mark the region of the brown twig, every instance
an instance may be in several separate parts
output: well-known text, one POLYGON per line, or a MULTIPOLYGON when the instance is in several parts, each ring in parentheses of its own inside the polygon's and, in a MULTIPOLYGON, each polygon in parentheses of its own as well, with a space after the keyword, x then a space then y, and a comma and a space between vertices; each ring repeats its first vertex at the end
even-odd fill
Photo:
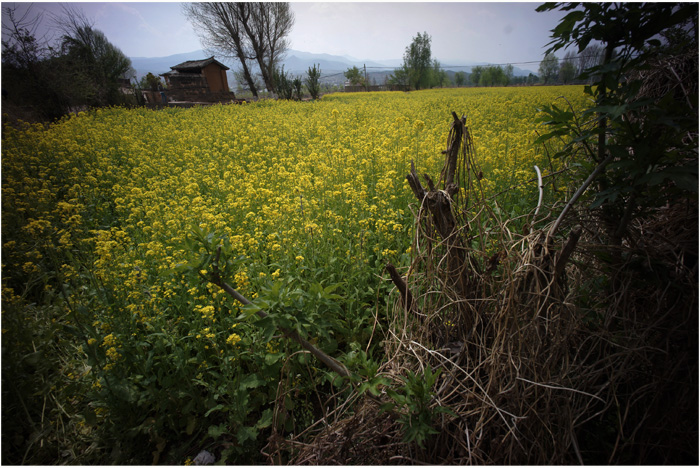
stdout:
POLYGON ((393 282, 398 289, 405 308, 407 312, 422 314, 416 305, 412 294, 402 277, 401 277, 393 264, 387 262, 386 268, 393 282))
MULTIPOLYGON (((298 342, 304 348, 329 367, 333 371, 344 377, 348 377, 351 375, 347 368, 340 362, 325 353, 303 338, 294 330, 290 330, 282 327, 278 327, 286 336, 298 342)), ((200 274, 204 279, 209 281, 219 287, 235 299, 245 305, 253 304, 251 302, 223 280, 220 276, 218 266, 221 250, 219 245, 213 264, 213 270, 209 279, 200 274)), ((264 318, 269 315, 260 309, 255 312, 259 317, 264 318)))

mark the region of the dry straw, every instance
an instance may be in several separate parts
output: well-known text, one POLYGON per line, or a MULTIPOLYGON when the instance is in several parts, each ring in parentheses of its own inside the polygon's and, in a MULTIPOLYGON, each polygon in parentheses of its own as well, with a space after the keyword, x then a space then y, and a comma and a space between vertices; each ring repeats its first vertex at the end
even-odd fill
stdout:
POLYGON ((394 414, 379 411, 380 403, 390 399, 354 395, 310 429, 282 443, 295 464, 487 464, 674 463, 692 458, 697 436, 697 359, 691 352, 697 344, 697 228, 697 206, 672 206, 632 227, 623 264, 612 267, 607 261, 610 247, 598 243, 599 220, 594 212, 572 206, 568 215, 541 207, 536 225, 532 218, 522 234, 511 230, 514 220, 501 219, 484 199, 479 185, 481 177, 466 121, 453 113, 445 154, 445 165, 438 184, 425 174, 426 189, 413 168, 407 178, 416 198, 412 264, 402 275, 390 264, 386 267, 399 295, 390 310, 384 345, 386 359, 379 372, 395 382, 410 371, 420 373, 427 367, 443 370, 434 390, 433 406, 449 407, 455 415, 442 414, 432 421, 438 432, 423 446, 402 442, 403 429, 394 414), (661 270, 671 276, 660 279, 661 270), (569 234, 556 237, 555 230, 569 234))

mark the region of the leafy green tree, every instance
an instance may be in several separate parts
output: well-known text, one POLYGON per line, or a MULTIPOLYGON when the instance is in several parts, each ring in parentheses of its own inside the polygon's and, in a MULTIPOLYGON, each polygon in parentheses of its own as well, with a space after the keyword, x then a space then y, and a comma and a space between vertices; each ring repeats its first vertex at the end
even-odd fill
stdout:
POLYGON ((31 19, 26 16, 18 19, 11 7, 3 9, 8 21, 3 26, 3 92, 12 93, 12 101, 24 107, 30 105, 39 118, 52 120, 70 111, 73 106, 100 106, 122 104, 127 100, 119 88, 135 76, 130 61, 119 49, 109 42, 102 32, 93 28, 89 20, 77 9, 64 6, 61 14, 53 18, 62 34, 58 43, 52 45, 38 41, 34 35, 34 26, 40 21, 39 17, 31 19))
POLYGON ((284 70, 284 66, 275 69, 274 72, 273 77, 276 88, 277 93, 279 98, 290 100, 293 98, 294 88, 293 80, 289 74, 284 70))
POLYGON ((63 10, 63 17, 58 23, 59 27, 63 32, 61 39, 61 49, 68 62, 75 67, 80 75, 84 80, 81 89, 84 93, 85 104, 96 106, 113 105, 122 102, 122 96, 119 90, 123 78, 130 78, 135 75, 131 66, 131 61, 98 30, 93 27, 91 22, 82 12, 66 5, 63 10))
MULTIPOLYGON (((577 46, 580 55, 594 41, 600 42, 604 50, 602 63, 588 67, 580 78, 593 80, 585 89, 595 103, 579 120, 571 112, 552 106, 544 108, 544 120, 552 131, 540 137, 539 142, 569 134, 573 138, 561 153, 561 157, 573 158, 581 152, 586 155, 592 167, 596 167, 594 182, 598 187, 592 207, 600 207, 610 246, 620 246, 629 223, 651 207, 662 205, 690 193, 697 198, 698 182, 697 139, 686 136, 697 133, 697 72, 688 76, 691 81, 680 87, 672 87, 653 99, 640 93, 643 75, 639 72, 655 64, 659 68, 659 57, 684 50, 697 52, 697 4, 646 3, 621 3, 543 4, 537 11, 563 10, 568 13, 554 30, 547 55, 569 46, 577 46), (595 126, 581 126, 580 121, 593 121, 595 126)), ((697 54, 693 59, 697 71, 697 54)))
POLYGON ((390 75, 387 80, 389 84, 408 87, 410 82, 409 76, 410 72, 405 63, 401 67, 394 70, 393 74, 390 75))
POLYGON ((573 81, 577 75, 577 55, 574 51, 570 50, 566 54, 560 65, 559 72, 559 81, 564 84, 567 84, 573 81))
POLYGON ((300 77, 295 77, 292 81, 292 86, 294 91, 294 95, 295 99, 300 101, 302 97, 302 89, 303 83, 300 77))
POLYGON ((3 6, 2 71, 0 75, 2 80, 3 100, 3 113, 18 112, 23 120, 53 120, 59 118, 68 111, 70 104, 65 94, 59 92, 57 84, 62 81, 59 68, 51 65, 55 55, 47 43, 37 40, 35 33, 43 19, 41 14, 33 14, 30 6, 24 14, 17 15, 16 6, 3 6), (22 111, 18 109, 31 109, 31 111, 22 111))
POLYGON ((508 64, 503 68, 503 72, 505 77, 504 86, 506 86, 512 82, 514 77, 514 70, 512 64, 508 64))
POLYGON ((352 85, 359 86, 364 86, 365 82, 364 77, 361 70, 355 66, 344 72, 344 76, 349 80, 352 85))
POLYGON ((321 74, 320 63, 318 66, 314 64, 314 66, 309 68, 307 72, 307 76, 305 82, 306 87, 310 94, 312 99, 314 100, 318 99, 320 92, 320 78, 321 74))
POLYGON ((164 87, 164 85, 160 77, 153 74, 153 73, 149 72, 149 73, 141 78, 139 85, 141 89, 147 89, 152 91, 156 91, 164 87))
POLYGON ((492 86, 493 82, 493 78, 492 67, 485 67, 481 73, 479 78, 478 85, 483 87, 492 86))
POLYGON ((494 86, 504 86, 508 84, 509 80, 503 69, 499 66, 494 66, 490 65, 483 67, 474 67, 472 74, 472 80, 475 85, 487 87, 494 86), (478 81, 473 81, 478 79, 478 81))
POLYGON ((446 71, 442 68, 438 60, 433 60, 432 81, 431 86, 436 87, 440 87, 449 86, 451 82, 450 81, 446 71))
POLYGON ((423 34, 419 33, 413 38, 412 42, 406 49, 404 55, 404 66, 409 72, 409 82, 410 86, 416 89, 429 88, 431 83, 431 38, 425 31, 423 34))
POLYGON ((558 75, 559 67, 559 59, 551 52, 546 53, 544 58, 541 62, 539 68, 539 74, 544 84, 549 84, 555 81, 558 75))
POLYGON ((462 71, 455 73, 455 83, 457 87, 460 87, 466 84, 467 80, 467 76, 466 72, 462 71))
POLYGON ((481 80, 481 76, 484 70, 484 67, 480 66, 476 66, 471 69, 470 79, 471 83, 475 86, 479 86, 479 84, 481 80))

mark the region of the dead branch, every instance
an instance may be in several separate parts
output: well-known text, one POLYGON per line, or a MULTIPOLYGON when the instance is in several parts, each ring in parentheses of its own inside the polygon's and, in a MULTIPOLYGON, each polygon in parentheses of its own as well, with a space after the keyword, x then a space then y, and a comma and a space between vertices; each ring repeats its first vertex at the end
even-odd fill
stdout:
MULTIPOLYGON (((351 375, 347 368, 340 362, 325 353, 303 338, 294 330, 278 327, 282 331, 284 335, 296 341, 305 349, 326 365, 333 371, 344 377, 348 377, 351 375)), ((220 276, 218 266, 221 250, 219 245, 213 265, 211 276, 208 278, 200 274, 204 279, 209 281, 219 287, 235 299, 244 305, 248 305, 252 304, 250 301, 223 280, 220 276)), ((264 318, 269 315, 260 309, 256 313, 260 318, 264 318)))
POLYGON ((412 294, 402 277, 401 277, 393 264, 387 262, 386 268, 389 273, 393 283, 394 283, 399 291, 401 297, 406 311, 419 314, 420 315, 422 314, 416 305, 412 294))

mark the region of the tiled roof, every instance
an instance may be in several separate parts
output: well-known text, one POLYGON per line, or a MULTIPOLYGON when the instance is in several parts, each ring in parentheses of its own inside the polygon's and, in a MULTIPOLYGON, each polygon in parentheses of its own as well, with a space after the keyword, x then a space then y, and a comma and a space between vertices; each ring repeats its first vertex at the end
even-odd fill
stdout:
POLYGON ((196 71, 200 70, 210 64, 214 63, 218 64, 221 68, 225 70, 229 70, 229 67, 226 66, 214 59, 214 56, 206 59, 198 60, 192 60, 183 62, 175 66, 172 66, 171 69, 180 72, 188 72, 196 71))

